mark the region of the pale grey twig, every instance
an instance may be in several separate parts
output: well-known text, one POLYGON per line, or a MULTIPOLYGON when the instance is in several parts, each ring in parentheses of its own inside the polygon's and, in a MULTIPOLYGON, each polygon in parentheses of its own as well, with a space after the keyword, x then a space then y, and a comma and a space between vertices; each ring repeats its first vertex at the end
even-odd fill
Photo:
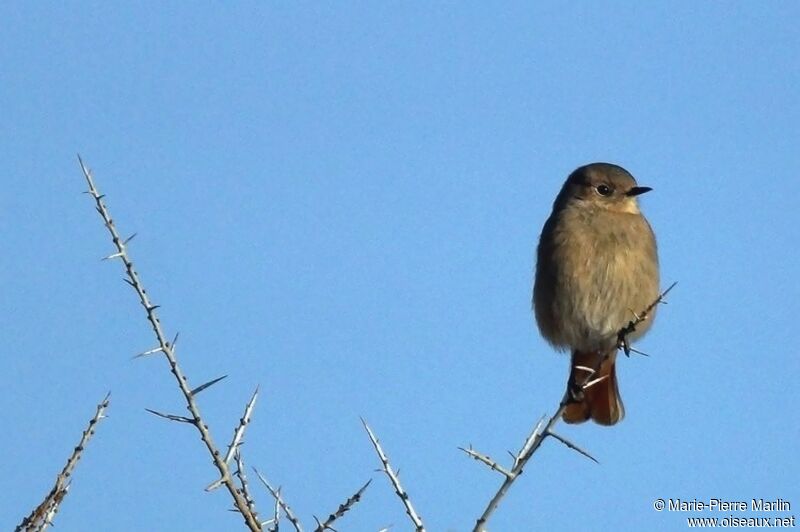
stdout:
POLYGON ((237 467, 235 474, 239 480, 241 492, 247 502, 251 512, 257 520, 258 514, 255 507, 255 502, 250 493, 248 480, 246 476, 244 462, 240 448, 237 446, 234 456, 237 467))
POLYGON ((320 522, 315 516, 315 519, 318 525, 314 532, 323 532, 327 530, 335 530, 331 527, 335 521, 342 516, 361 500, 363 493, 370 484, 373 479, 370 479, 353 495, 347 499, 344 503, 340 504, 336 511, 330 514, 324 522, 320 522))
POLYGON ((254 467, 253 469, 263 484, 275 499, 283 511, 287 518, 292 524, 296 532, 302 532, 302 526, 299 520, 289 506, 283 499, 280 492, 280 488, 276 489, 272 487, 264 476, 254 467))
POLYGON ((187 378, 178 363, 173 345, 169 342, 156 312, 158 306, 152 303, 128 254, 126 244, 131 238, 123 240, 120 236, 100 193, 95 185, 91 172, 85 165, 79 155, 79 162, 88 186, 88 193, 95 200, 95 207, 110 235, 117 252, 107 258, 119 258, 123 263, 127 277, 125 281, 135 290, 158 343, 158 347, 164 354, 168 362, 170 369, 185 400, 190 414, 189 422, 196 427, 228 491, 233 499, 234 505, 242 516, 250 531, 261 531, 261 526, 257 519, 253 516, 245 499, 239 491, 228 466, 215 444, 210 431, 203 419, 187 378))
POLYGON ((250 421, 258 395, 259 387, 256 387, 255 391, 246 405, 243 416, 242 417, 234 432, 234 435, 232 440, 228 447, 228 450, 225 457, 225 462, 230 462, 231 454, 237 449, 241 442, 246 428, 250 421))
POLYGON ((106 417, 105 412, 110 403, 110 393, 108 393, 102 401, 97 405, 95 414, 90 420, 87 428, 83 432, 79 442, 68 459, 66 464, 57 477, 53 487, 45 498, 16 528, 15 532, 43 531, 50 525, 70 487, 70 480, 74 470, 87 444, 95 432, 97 423, 106 417))
MULTIPOLYGON (((270 524, 270 532, 279 532, 280 520, 280 502, 281 502, 280 498, 275 498, 274 513, 273 517, 268 524, 270 524)), ((280 490, 277 491, 280 493, 280 490)))
POLYGON ((481 462, 490 467, 490 469, 497 471, 506 476, 512 476, 512 472, 502 466, 492 458, 475 450, 471 446, 468 448, 459 447, 459 449, 474 459, 481 462))
MULTIPOLYGON (((634 313, 634 320, 631 321, 618 332, 618 349, 622 349, 625 354, 629 356, 632 350, 628 341, 628 336, 634 332, 639 324, 648 319, 651 311, 659 304, 666 304, 665 298, 668 293, 677 285, 677 281, 671 284, 668 288, 659 294, 659 295, 645 310, 638 314, 634 313)), ((636 352, 645 356, 650 355, 636 351, 636 352)))
MULTIPOLYGON (((257 386, 251 398, 246 405, 243 415, 234 431, 232 440, 228 447, 224 460, 226 463, 230 463, 231 459, 240 446, 245 430, 249 423, 252 415, 258 394, 259 387, 257 386)), ((204 489, 207 491, 211 491, 219 487, 223 483, 223 479, 219 478, 204 489)))
MULTIPOLYGON (((514 457, 514 463, 511 470, 502 470, 492 466, 493 461, 476 458, 481 453, 464 451, 468 454, 503 474, 503 482, 488 504, 481 516, 477 520, 472 532, 485 532, 488 521, 516 479, 522 472, 527 463, 548 436, 553 437, 572 449, 597 463, 596 459, 587 452, 568 440, 553 431, 553 427, 557 424, 568 405, 575 401, 574 395, 577 391, 568 387, 555 414, 545 422, 545 418, 541 418, 527 438, 520 451, 514 457)), ((629 345, 627 337, 636 330, 637 326, 647 319, 653 308, 660 303, 664 303, 664 297, 678 283, 673 283, 664 291, 640 314, 634 314, 635 318, 619 331, 617 349, 621 349, 627 354, 632 350, 629 345)), ((587 375, 577 387, 582 392, 606 378, 592 379, 610 353, 599 361, 594 368, 580 366, 576 367, 586 371, 587 375)))
POLYGON ((413 524, 417 532, 425 532, 425 527, 420 517, 414 508, 409 496, 401 484, 397 474, 392 468, 388 458, 381 446, 377 438, 365 420, 361 418, 362 423, 369 436, 382 465, 382 470, 389 479, 396 493, 404 505, 406 512, 413 524))

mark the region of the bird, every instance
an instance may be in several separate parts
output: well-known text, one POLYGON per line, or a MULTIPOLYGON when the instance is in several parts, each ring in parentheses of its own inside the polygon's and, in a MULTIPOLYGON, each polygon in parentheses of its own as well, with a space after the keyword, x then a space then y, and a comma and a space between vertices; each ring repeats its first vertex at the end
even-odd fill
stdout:
MULTIPOLYGON (((559 351, 571 351, 570 375, 562 418, 566 423, 581 423, 590 419, 599 425, 612 426, 623 419, 625 411, 619 392, 615 366, 616 356, 620 343, 619 332, 659 298, 659 265, 655 235, 639 206, 639 196, 653 189, 639 185, 631 173, 616 164, 597 162, 579 167, 569 175, 553 203, 552 212, 544 224, 538 243, 532 305, 540 334, 559 351), (599 379, 587 388, 587 382, 599 379)), ((626 338, 626 342, 640 339, 652 325, 655 315, 654 307, 626 338)))

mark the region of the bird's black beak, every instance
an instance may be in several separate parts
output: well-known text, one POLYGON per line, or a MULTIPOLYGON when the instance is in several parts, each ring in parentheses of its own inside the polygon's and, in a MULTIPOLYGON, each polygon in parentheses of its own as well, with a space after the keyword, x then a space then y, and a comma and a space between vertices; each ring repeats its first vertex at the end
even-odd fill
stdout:
POLYGON ((636 186, 627 191, 626 195, 630 197, 634 197, 643 194, 652 190, 652 188, 650 187, 644 187, 636 186))

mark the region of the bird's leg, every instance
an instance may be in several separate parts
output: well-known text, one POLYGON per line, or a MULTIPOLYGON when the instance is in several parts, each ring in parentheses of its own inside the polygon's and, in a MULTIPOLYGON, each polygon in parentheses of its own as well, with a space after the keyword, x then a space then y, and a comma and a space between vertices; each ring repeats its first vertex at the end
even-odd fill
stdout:
POLYGON ((575 382, 571 379, 568 385, 567 390, 569 400, 568 403, 581 403, 584 398, 584 392, 583 387, 575 382))
POLYGON ((618 337, 618 346, 622 348, 624 353, 628 357, 630 357, 631 349, 629 341, 627 335, 626 330, 630 329, 634 322, 630 322, 628 327, 621 330, 618 337))
POLYGON ((596 374, 598 368, 594 368, 578 364, 574 364, 572 369, 568 383, 567 391, 570 403, 581 403, 584 399, 584 392, 586 383, 596 374), (582 379, 577 378, 575 369, 586 373, 586 377, 582 379))

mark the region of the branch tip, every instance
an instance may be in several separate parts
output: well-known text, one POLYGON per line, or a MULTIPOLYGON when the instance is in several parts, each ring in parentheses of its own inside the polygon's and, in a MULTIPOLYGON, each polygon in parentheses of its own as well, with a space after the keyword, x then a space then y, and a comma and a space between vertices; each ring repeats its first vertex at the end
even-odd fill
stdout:
POLYGON ((398 478, 399 470, 396 473, 391 466, 387 456, 374 433, 367 423, 365 419, 361 417, 362 424, 367 432, 375 450, 383 466, 383 471, 389 479, 397 495, 401 500, 405 508, 407 514, 414 525, 416 532, 425 532, 424 524, 414 508, 409 496, 402 486, 398 478))
POLYGON ((77 154, 79 164, 87 184, 89 193, 94 201, 94 206, 110 236, 117 251, 108 258, 120 257, 123 259, 126 277, 125 281, 133 288, 146 312, 146 317, 156 338, 158 346, 168 359, 171 372, 184 398, 191 417, 179 416, 147 410, 155 415, 171 420, 193 424, 197 429, 204 444, 211 457, 219 475, 231 496, 235 506, 242 516, 248 528, 253 532, 259 532, 261 527, 248 502, 240 492, 236 484, 231 477, 227 463, 222 460, 221 454, 214 443, 207 424, 203 421, 199 408, 192 393, 199 393, 204 387, 193 391, 188 388, 188 380, 184 374, 165 335, 160 321, 155 311, 160 307, 152 303, 124 246, 135 237, 136 233, 124 240, 120 236, 107 207, 103 201, 104 195, 100 193, 95 184, 91 170, 86 165, 81 156, 77 154))

